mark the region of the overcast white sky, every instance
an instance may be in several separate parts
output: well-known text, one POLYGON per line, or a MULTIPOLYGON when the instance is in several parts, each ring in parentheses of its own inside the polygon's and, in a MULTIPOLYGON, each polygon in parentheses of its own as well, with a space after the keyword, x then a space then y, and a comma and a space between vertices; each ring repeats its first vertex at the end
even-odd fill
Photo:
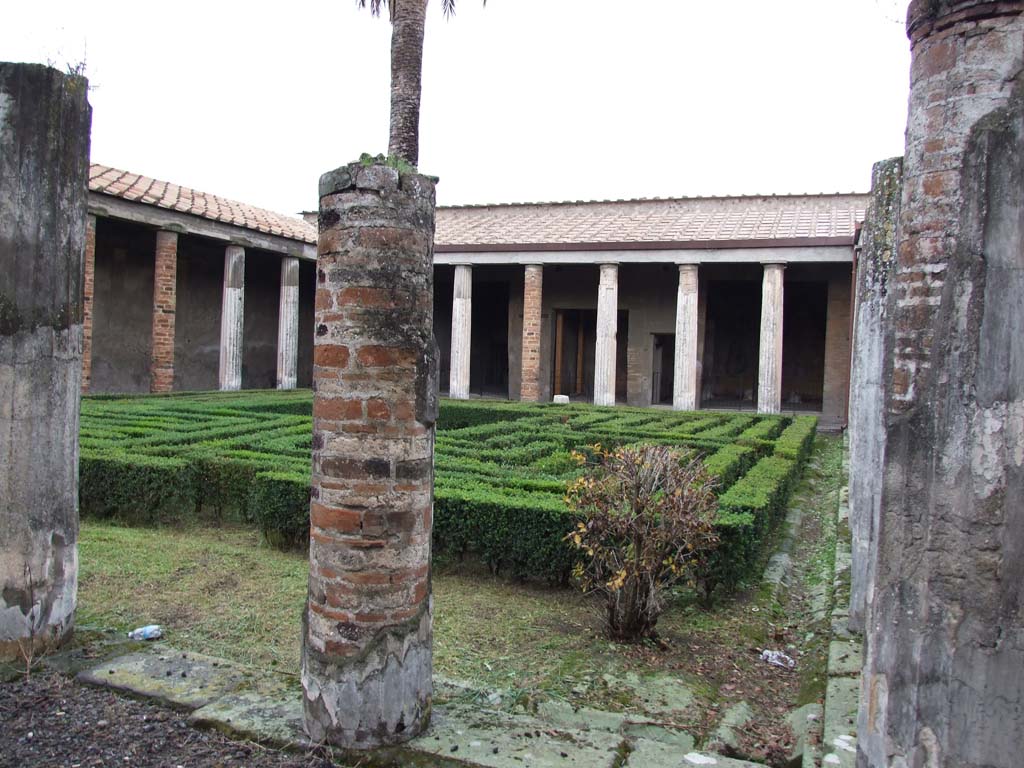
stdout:
MULTIPOLYGON (((902 153, 908 85, 909 49, 902 22, 905 0, 536 0, 458 0, 458 15, 447 21, 433 0, 426 34, 420 168, 441 177, 440 204, 723 194, 865 191, 873 161, 902 153)), ((387 144, 390 24, 357 9, 355 0, 100 2, 35 2, 7 7, 0 33, 0 60, 86 62, 93 108, 92 160, 288 213, 315 208, 318 175, 366 152, 384 152, 387 144)))

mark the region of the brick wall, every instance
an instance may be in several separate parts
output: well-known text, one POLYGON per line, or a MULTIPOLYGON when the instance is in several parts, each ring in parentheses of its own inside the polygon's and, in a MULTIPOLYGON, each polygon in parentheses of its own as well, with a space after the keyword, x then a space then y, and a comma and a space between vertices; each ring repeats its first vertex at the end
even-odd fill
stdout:
POLYGON ((169 392, 173 390, 174 372, 174 356, 177 256, 178 235, 172 232, 160 231, 156 237, 150 379, 150 391, 156 393, 169 392))
POLYGON ((540 375, 541 337, 542 329, 542 305, 543 267, 539 265, 530 265, 525 267, 524 275, 522 345, 522 374, 520 399, 524 401, 537 401, 541 400, 540 375))

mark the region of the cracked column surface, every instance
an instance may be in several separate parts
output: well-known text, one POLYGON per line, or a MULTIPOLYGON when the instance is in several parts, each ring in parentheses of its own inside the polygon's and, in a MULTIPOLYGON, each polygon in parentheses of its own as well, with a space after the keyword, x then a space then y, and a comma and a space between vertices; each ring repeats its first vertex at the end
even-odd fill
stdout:
POLYGON ((609 263, 600 265, 600 275, 598 291, 595 361, 594 405, 611 406, 615 405, 618 302, 618 264, 609 263))
POLYGON ((231 245, 226 247, 225 254, 222 299, 219 365, 219 388, 223 391, 234 391, 242 389, 242 369, 244 314, 245 248, 231 245))
POLYGON ((87 100, 87 80, 43 66, 0 62, 0 660, 25 658, 63 640, 73 628, 77 584, 78 488, 78 433, 83 341, 83 271, 87 221, 87 190, 91 110, 87 100))
POLYGON ((430 564, 433 487, 433 444, 437 405, 437 353, 432 334, 434 180, 384 166, 353 163, 321 177, 314 358, 314 409, 309 592, 304 622, 302 675, 305 726, 310 739, 353 748, 369 748, 407 741, 427 727, 432 699, 432 611, 430 564))
POLYGON ((278 389, 295 389, 297 384, 298 331, 299 319, 299 283, 300 267, 299 260, 294 257, 283 257, 281 263, 278 327, 277 362, 277 373, 276 384, 278 389))
POLYGON ((784 263, 765 263, 764 268, 762 291, 759 352, 759 375, 757 408, 759 413, 775 414, 781 411, 781 394, 783 351, 784 263))
POLYGON ((698 325, 698 264, 680 264, 676 314, 676 327, 674 356, 673 405, 674 410, 694 410, 697 406, 697 347, 698 325))
POLYGON ((470 379, 472 300, 472 265, 456 265, 454 272, 450 366, 449 396, 454 399, 469 399, 470 379))
POLYGON ((872 598, 867 610, 867 640, 858 734, 858 765, 862 768, 1011 768, 1021 765, 1024 744, 1024 301, 1024 1, 914 0, 907 14, 912 51, 909 111, 894 275, 891 279, 885 326, 892 339, 891 368, 885 375, 884 468, 872 598))

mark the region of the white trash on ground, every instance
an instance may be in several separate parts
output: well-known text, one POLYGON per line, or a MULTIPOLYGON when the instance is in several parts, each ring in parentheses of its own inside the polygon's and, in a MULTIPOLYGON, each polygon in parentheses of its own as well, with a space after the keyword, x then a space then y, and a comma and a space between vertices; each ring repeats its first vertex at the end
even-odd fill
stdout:
POLYGON ((780 667, 790 669, 794 668, 796 664, 795 660, 790 657, 781 651, 764 649, 761 654, 761 659, 769 664, 780 667))
POLYGON ((158 625, 148 625, 128 632, 128 638, 132 640, 155 640, 163 637, 163 629, 158 625))

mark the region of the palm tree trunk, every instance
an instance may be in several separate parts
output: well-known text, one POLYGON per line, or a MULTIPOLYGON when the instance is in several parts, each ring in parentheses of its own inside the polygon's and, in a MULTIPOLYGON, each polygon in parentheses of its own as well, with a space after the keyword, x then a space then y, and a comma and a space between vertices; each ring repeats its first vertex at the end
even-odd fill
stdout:
POLYGON ((393 24, 391 50, 391 88, 389 156, 401 158, 415 167, 418 163, 418 134, 421 92, 421 77, 424 34, 427 0, 392 0, 393 14, 393 24))

